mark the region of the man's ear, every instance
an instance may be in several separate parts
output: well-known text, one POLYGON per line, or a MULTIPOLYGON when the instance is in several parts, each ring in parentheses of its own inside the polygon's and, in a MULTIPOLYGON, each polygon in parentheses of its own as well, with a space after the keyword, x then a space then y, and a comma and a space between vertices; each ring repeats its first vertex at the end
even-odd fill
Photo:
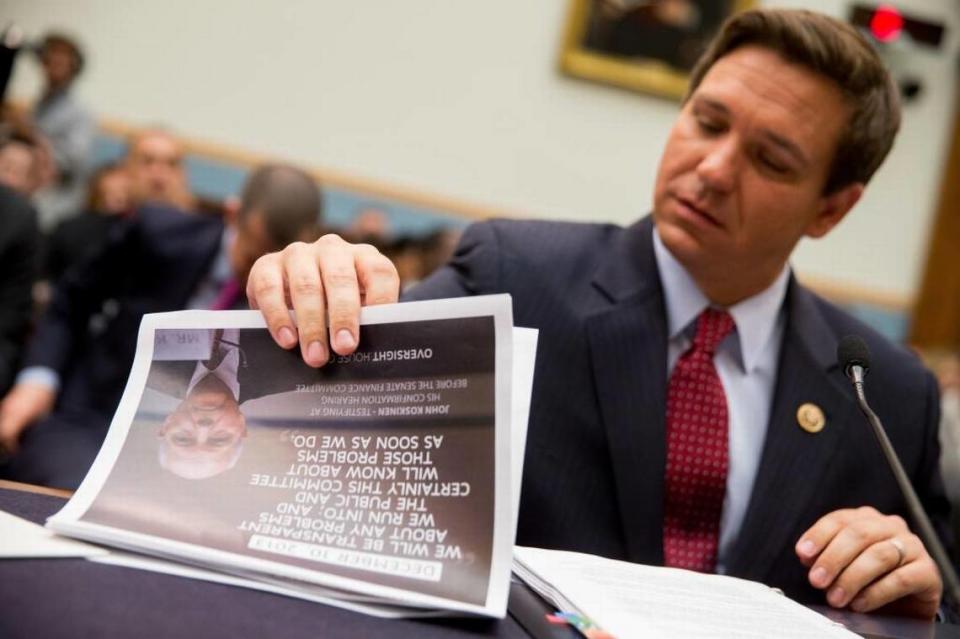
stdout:
POLYGON ((225 222, 230 226, 235 226, 237 222, 241 203, 239 198, 235 196, 228 196, 223 203, 223 213, 225 222))
POLYGON ((864 190, 864 183, 855 182, 843 188, 828 195, 824 195, 820 200, 818 214, 806 229, 805 235, 814 238, 821 238, 831 231, 846 215, 860 199, 864 190))

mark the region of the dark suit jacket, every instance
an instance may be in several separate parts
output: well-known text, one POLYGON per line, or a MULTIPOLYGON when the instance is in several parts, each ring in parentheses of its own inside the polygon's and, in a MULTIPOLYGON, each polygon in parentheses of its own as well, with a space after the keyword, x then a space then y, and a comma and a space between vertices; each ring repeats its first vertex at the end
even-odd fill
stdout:
POLYGON ((32 288, 37 272, 37 254, 39 246, 39 234, 35 211, 27 200, 7 187, 0 185, 0 394, 5 393, 12 382, 18 366, 22 348, 32 315, 32 288))
POLYGON ((102 250, 65 273, 56 286, 51 304, 39 323, 37 331, 30 343, 25 365, 47 366, 59 372, 63 383, 58 402, 59 409, 93 410, 109 418, 119 402, 133 359, 140 320, 144 313, 183 309, 201 278, 206 274, 220 246, 224 224, 218 217, 189 214, 168 208, 146 207, 117 227, 102 250))
POLYGON ((120 215, 87 211, 61 221, 47 238, 45 243, 42 273, 45 278, 55 281, 69 268, 82 262, 86 257, 99 251, 109 238, 114 227, 124 225, 125 218, 120 215))
MULTIPOLYGON (((665 428, 667 336, 664 302, 652 244, 652 221, 648 218, 626 229, 609 225, 501 221, 477 224, 468 229, 452 262, 408 293, 409 300, 504 292, 512 294, 515 324, 540 329, 517 539, 519 544, 580 551, 647 564, 662 564, 662 500, 666 449, 665 428)), ((906 515, 902 498, 867 425, 855 406, 849 385, 836 362, 836 345, 842 336, 855 332, 867 341, 875 361, 868 382, 868 394, 933 520, 944 525, 948 508, 938 473, 938 394, 934 378, 909 354, 791 280, 785 300, 787 319, 768 431, 749 507, 727 566, 729 574, 765 582, 801 601, 823 603, 823 594, 811 588, 793 549, 801 534, 820 517, 838 508, 872 505, 882 512, 906 515), (805 401, 819 405, 827 416, 827 427, 817 435, 799 429, 795 411, 805 401)))

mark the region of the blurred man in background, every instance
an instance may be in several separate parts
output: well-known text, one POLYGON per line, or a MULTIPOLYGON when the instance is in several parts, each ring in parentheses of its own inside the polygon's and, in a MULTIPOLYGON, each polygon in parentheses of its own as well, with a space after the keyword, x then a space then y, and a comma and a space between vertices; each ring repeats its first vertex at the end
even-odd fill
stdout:
POLYGON ((135 215, 140 208, 148 205, 168 207, 186 213, 195 212, 196 200, 190 191, 184 164, 184 152, 182 144, 172 133, 157 127, 135 132, 129 137, 126 156, 121 165, 100 169, 91 180, 91 193, 87 210, 83 214, 61 221, 46 238, 44 256, 41 260, 45 277, 35 288, 34 295, 37 308, 44 309, 51 300, 51 286, 67 267, 81 258, 97 252, 103 245, 112 229, 120 220, 120 216, 135 215))
POLYGON ((83 261, 86 257, 97 253, 107 240, 111 229, 123 223, 123 219, 132 212, 129 172, 123 164, 109 164, 99 168, 90 181, 88 202, 83 214, 61 221, 47 239, 43 269, 43 276, 49 281, 54 282, 70 267, 83 261))
POLYGON ((129 193, 132 209, 148 204, 162 204, 187 212, 195 211, 196 199, 190 191, 186 172, 184 166, 184 151, 182 143, 172 134, 161 129, 147 129, 131 136, 128 142, 128 151, 125 163, 129 179, 129 193))
POLYGON ((34 194, 41 183, 39 150, 34 140, 21 134, 15 133, 0 141, 0 184, 3 184, 28 198, 34 194))
POLYGON ((84 201, 86 184, 91 168, 91 157, 96 126, 94 119, 76 100, 72 92, 73 83, 84 68, 84 56, 78 42, 62 33, 48 33, 36 50, 45 80, 42 96, 29 114, 8 109, 7 118, 14 130, 37 139, 41 151, 40 160, 41 187, 34 196, 42 229, 49 230, 59 221, 80 212, 84 201))
POLYGON ((5 393, 12 383, 20 362, 20 358, 32 315, 32 301, 31 292, 36 273, 39 236, 35 212, 27 199, 12 189, 0 184, 0 393, 5 393))

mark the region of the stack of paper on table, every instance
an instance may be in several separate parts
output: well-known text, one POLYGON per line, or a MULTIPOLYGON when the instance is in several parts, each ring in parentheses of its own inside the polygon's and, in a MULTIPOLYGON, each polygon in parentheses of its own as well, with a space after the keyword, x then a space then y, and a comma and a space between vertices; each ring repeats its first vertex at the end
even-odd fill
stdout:
POLYGON ((535 591, 561 611, 575 613, 586 618, 617 639, 640 637, 647 639, 716 638, 763 639, 856 638, 857 636, 819 614, 791 600, 778 591, 759 583, 725 576, 702 574, 684 570, 648 566, 577 553, 518 547, 515 551, 514 572, 535 591))
POLYGON ((353 356, 336 357, 320 370, 304 365, 297 350, 285 352, 273 343, 259 313, 193 311, 145 316, 128 385, 96 462, 73 499, 47 523, 55 532, 138 553, 114 553, 101 560, 269 590, 385 616, 468 614, 501 617, 505 614, 536 332, 514 333, 508 295, 364 308, 360 348, 353 356))

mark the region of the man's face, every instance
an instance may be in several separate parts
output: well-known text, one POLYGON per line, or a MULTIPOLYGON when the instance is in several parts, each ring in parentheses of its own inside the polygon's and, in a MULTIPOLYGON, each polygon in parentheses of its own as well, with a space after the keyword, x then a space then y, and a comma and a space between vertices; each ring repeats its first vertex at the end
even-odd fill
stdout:
POLYGON ((201 478, 213 476, 230 468, 235 461, 246 432, 245 419, 229 388, 212 374, 202 379, 178 407, 164 422, 159 432, 163 464, 173 472, 186 478, 201 478))
POLYGON ((10 141, 0 149, 0 182, 25 196, 29 196, 37 189, 36 158, 33 149, 25 144, 15 141, 10 141))
POLYGON ((97 195, 98 212, 105 214, 117 214, 127 212, 130 208, 130 181, 126 170, 116 169, 106 173, 101 177, 96 185, 97 195))
POLYGON ((187 188, 185 175, 182 162, 182 150, 178 142, 170 136, 159 132, 146 134, 136 139, 130 151, 127 163, 131 195, 135 205, 139 205, 149 202, 178 205, 187 188))
POLYGON ((801 236, 821 237, 835 225, 859 195, 862 185, 857 185, 854 199, 822 194, 841 131, 846 126, 851 110, 839 88, 830 80, 799 66, 790 64, 768 49, 752 46, 735 50, 715 63, 684 107, 670 134, 660 164, 655 189, 654 216, 661 239, 675 257, 695 276, 745 278, 763 285, 756 293, 775 279, 801 236))
POLYGON ((54 43, 47 46, 43 51, 41 62, 48 86, 52 88, 59 88, 68 85, 74 77, 75 69, 74 55, 68 46, 54 43))
POLYGON ((229 256, 234 275, 241 284, 245 286, 249 274, 255 261, 263 255, 281 249, 270 238, 263 222, 263 216, 254 210, 241 219, 238 217, 234 223, 236 234, 233 244, 230 248, 229 256))

